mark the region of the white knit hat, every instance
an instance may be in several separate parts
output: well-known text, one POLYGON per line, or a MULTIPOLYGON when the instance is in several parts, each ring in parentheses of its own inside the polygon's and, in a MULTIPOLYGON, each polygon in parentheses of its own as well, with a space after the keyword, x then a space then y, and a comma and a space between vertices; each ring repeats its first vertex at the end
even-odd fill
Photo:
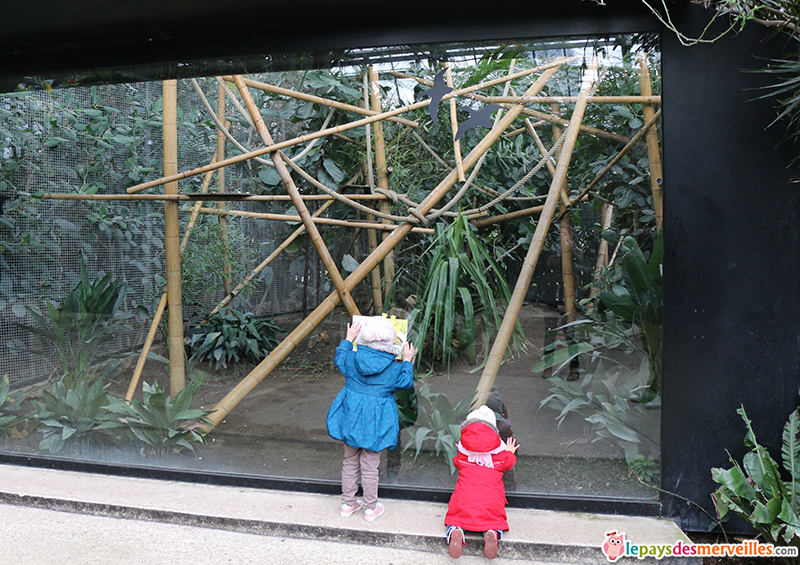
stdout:
POLYGON ((496 416, 493 410, 486 405, 482 405, 477 409, 469 413, 465 421, 473 421, 477 420, 482 421, 488 424, 492 427, 496 429, 496 416))
POLYGON ((390 319, 380 316, 373 316, 367 318, 363 324, 355 342, 357 346, 361 345, 396 355, 400 353, 400 347, 394 343, 396 332, 393 324, 390 319))

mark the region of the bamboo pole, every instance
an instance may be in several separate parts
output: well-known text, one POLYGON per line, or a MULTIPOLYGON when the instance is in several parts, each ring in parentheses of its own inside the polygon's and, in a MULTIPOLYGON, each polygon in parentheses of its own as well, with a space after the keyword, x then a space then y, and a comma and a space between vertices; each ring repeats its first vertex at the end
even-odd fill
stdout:
MULTIPOLYGON (((552 103, 571 104, 577 102, 578 97, 570 96, 552 96, 530 97, 502 96, 489 96, 485 98, 495 104, 506 103, 537 103, 548 104, 552 103)), ((590 103, 596 103, 605 104, 609 103, 618 104, 661 104, 661 96, 646 95, 638 96, 633 96, 595 96, 590 99, 590 103)))
MULTIPOLYGON (((220 302, 210 313, 210 316, 215 314, 222 308, 226 307, 231 301, 283 251, 298 237, 306 231, 305 225, 301 225, 279 246, 260 264, 256 267, 233 289, 220 302)), ((312 217, 319 217, 334 201, 327 201, 315 211, 312 217)))
POLYGON ((165 291, 161 297, 154 316, 153 322, 150 327, 147 337, 140 355, 125 397, 126 402, 130 402, 135 392, 147 358, 165 309, 167 304, 168 297, 165 291))
MULTIPOLYGON (((71 200, 114 201, 176 201, 183 202, 224 201, 291 201, 291 197, 287 195, 257 195, 230 193, 212 193, 206 194, 202 192, 194 194, 104 194, 44 193, 36 197, 44 199, 71 200)), ((377 194, 348 194, 347 198, 351 200, 364 200, 373 201, 388 200, 388 196, 377 194)), ((304 201, 323 201, 336 200, 333 196, 325 194, 317 194, 315 195, 300 195, 304 201)), ((213 174, 214 168, 206 173, 209 177, 213 174)))
POLYGON ((609 163, 596 175, 595 179, 571 201, 574 205, 577 199, 582 198, 588 194, 623 156, 635 145, 638 141, 655 123, 662 113, 660 108, 644 125, 640 131, 630 140, 626 146, 622 148, 609 163))
MULTIPOLYGON (((568 323, 574 321, 576 314, 575 303, 575 293, 573 255, 573 245, 571 225, 571 216, 567 213, 572 207, 568 194, 568 175, 565 173, 560 194, 561 200, 560 207, 562 211, 559 222, 559 232, 561 251, 562 281, 566 319, 568 323)), ((558 123, 552 123, 553 139, 559 139, 563 133, 558 123)), ((553 101, 550 105, 552 115, 560 117, 560 108, 559 103, 553 101)), ((561 149, 556 151, 556 159, 560 158, 561 149)))
MULTIPOLYGON (((374 127, 374 141, 376 178, 378 187, 384 190, 389 190, 387 165, 385 147, 385 140, 382 122, 375 122, 374 127)), ((392 291, 395 275, 394 252, 392 248, 385 256, 383 262, 384 287, 383 296, 385 300, 391 300, 392 291)), ((378 81, 378 74, 370 64, 368 69, 370 81, 370 98, 373 111, 381 112, 381 100, 380 87, 378 81)), ((380 208, 382 213, 387 214, 391 213, 389 201, 381 201, 380 208)), ((389 235, 383 232, 383 240, 389 235)), ((383 223, 388 225, 389 221, 384 219, 383 223)))
MULTIPOLYGON (((232 268, 230 256, 230 242, 228 224, 228 217, 224 214, 219 215, 220 234, 223 246, 222 248, 223 256, 223 287, 226 294, 230 293, 232 285, 232 268)), ((221 82, 218 86, 218 108, 217 112, 219 119, 224 125, 226 130, 230 127, 228 122, 225 119, 225 92, 221 82)), ((224 160, 225 150, 225 137, 221 129, 217 129, 217 138, 216 159, 220 161, 224 160)), ((225 168, 220 168, 217 173, 218 188, 217 193, 225 193, 225 168)), ((226 209, 226 202, 222 200, 217 203, 218 208, 223 213, 226 209)))
MULTIPOLYGON (((374 192, 375 186, 373 174, 371 128, 371 124, 365 125, 365 147, 366 159, 363 164, 364 174, 368 184, 370 192, 374 192)), ((383 298, 381 286, 381 280, 380 265, 371 271, 371 286, 373 302, 373 315, 379 315, 383 309, 383 298)), ((363 87, 363 99, 358 102, 366 107, 370 105, 370 80, 369 73, 364 73, 362 77, 363 87)), ((367 232, 369 251, 370 255, 378 247, 377 232, 375 229, 368 229, 367 232)), ((372 221, 376 220, 376 215, 367 215, 367 220, 372 221)), ((412 132, 417 136, 416 132, 412 132)))
MULTIPOLYGON (((168 321, 170 373, 170 395, 174 397, 185 387, 184 344, 181 293, 181 271, 179 215, 178 203, 173 201, 165 201, 165 239, 168 321)), ((167 79, 163 84, 163 121, 164 171, 166 176, 171 176, 178 170, 177 159, 177 81, 167 79)), ((167 194, 178 194, 178 182, 164 184, 164 189, 167 194)))
MULTIPOLYGON (((466 182, 466 178, 464 174, 460 140, 454 140, 454 155, 458 176, 458 181, 462 183, 466 182)), ((455 98, 451 98, 449 101, 450 105, 450 118, 453 137, 455 138, 459 127, 457 113, 457 107, 455 98)), ((446 82, 448 87, 453 88, 454 86, 451 65, 448 61, 446 64, 446 82)))
MULTIPOLYGON (((376 112, 368 109, 317 96, 291 90, 246 78, 243 77, 244 82, 249 87, 290 97, 351 112, 369 116, 376 115, 376 112)), ((389 120, 409 126, 413 128, 417 128, 419 124, 415 121, 409 120, 404 118, 390 117, 389 120)), ((233 83, 233 76, 224 76, 221 78, 233 83)))
MULTIPOLYGON (((342 220, 332 218, 312 217, 312 221, 317 224, 343 226, 345 227, 371 229, 385 231, 391 231, 397 228, 397 225, 389 224, 385 224, 381 222, 342 220)), ((302 222, 302 217, 298 215, 279 214, 255 212, 236 210, 228 210, 224 213, 230 216, 245 217, 277 221, 298 222, 302 222)), ((201 213, 216 215, 223 213, 217 209, 204 207, 200 209, 201 213)), ((431 234, 436 231, 432 228, 423 228, 415 227, 411 230, 417 233, 422 233, 431 234)))
MULTIPOLYGON (((600 240, 595 268, 593 274, 593 281, 599 280, 603 267, 607 266, 608 260, 608 241, 600 236, 600 240)), ((614 206, 603 202, 600 209, 601 215, 601 234, 610 228, 613 216, 614 206)), ((593 298, 598 291, 597 287, 592 287, 590 291, 590 299, 593 298)))
MULTIPOLYGON (((127 192, 131 194, 170 182, 177 181, 204 173, 210 170, 238 163, 268 153, 273 153, 289 147, 319 138, 324 137, 380 121, 427 106, 431 101, 429 97, 421 101, 385 112, 341 125, 297 137, 238 155, 212 165, 208 165, 166 177, 143 183, 128 188, 127 192)), ((581 57, 561 57, 550 63, 530 69, 451 92, 441 98, 447 100, 452 97, 467 94, 479 89, 484 88, 534 73, 546 71, 581 57)))
MULTIPOLYGON (((289 355, 300 342, 314 330, 317 326, 336 306, 339 300, 339 293, 333 292, 302 322, 248 375, 229 392, 217 405, 209 417, 211 424, 216 426, 284 359, 289 355)), ((385 239, 344 281, 348 288, 354 288, 411 229, 411 224, 403 223, 394 230, 389 238, 385 239)), ((482 154, 486 152, 517 117, 521 114, 522 106, 514 106, 468 155, 464 159, 465 171, 473 166, 482 154)), ((453 186, 457 180, 457 171, 452 171, 438 184, 418 206, 419 213, 424 214, 430 211, 435 205, 453 186)), ((557 65, 546 69, 525 94, 533 95, 540 91, 557 70, 557 65)))
MULTIPOLYGON (((646 134, 646 138, 650 168, 651 185, 657 230, 661 230, 663 218, 663 174, 657 129, 651 126, 646 134)), ((640 59, 640 71, 639 76, 640 90, 643 96, 651 96, 652 88, 649 70, 647 53, 642 53, 640 59)), ((646 122, 651 120, 656 113, 651 103, 643 103, 643 115, 646 122)))
MULTIPOLYGON (((340 294, 343 302, 351 315, 358 315, 359 311, 349 292, 344 286, 344 282, 327 247, 318 230, 282 158, 281 154, 272 152, 271 156, 277 171, 299 214, 314 245, 322 260, 335 287, 340 294)), ((233 76, 236 85, 248 111, 253 118, 258 132, 266 146, 272 145, 273 141, 264 123, 263 118, 241 76, 233 76)))
MULTIPOLYGON (((590 81, 586 81, 582 87, 569 124, 556 169, 541 216, 535 230, 534 235, 497 335, 486 361, 473 404, 478 405, 485 404, 495 380, 501 363, 519 316, 520 311, 547 234, 554 216, 559 197, 579 132, 579 126, 585 112, 591 87, 590 81)), ((594 79, 597 72, 596 57, 590 66, 589 71, 594 79)))
MULTIPOLYGON (((532 207, 482 219, 470 222, 477 228, 505 221, 533 215, 542 212, 546 206, 540 205, 538 206, 532 207)), ((588 201, 588 196, 583 196, 582 201, 588 201)))

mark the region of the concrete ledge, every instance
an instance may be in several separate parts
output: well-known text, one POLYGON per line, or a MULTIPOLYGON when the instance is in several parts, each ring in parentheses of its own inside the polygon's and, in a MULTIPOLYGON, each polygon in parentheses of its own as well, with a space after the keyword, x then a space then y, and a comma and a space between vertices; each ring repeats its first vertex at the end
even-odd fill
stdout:
MULTIPOLYGON (((135 519, 255 534, 356 543, 446 554, 443 519, 448 507, 443 503, 383 499, 387 513, 376 521, 367 524, 359 512, 348 518, 339 517, 339 496, 153 480, 8 465, 0 465, 0 503, 126 519, 135 519)), ((547 562, 593 564, 609 563, 599 548, 607 531, 625 532, 628 540, 638 544, 671 544, 690 541, 673 522, 656 518, 569 513, 530 509, 508 508, 510 529, 501 542, 501 557, 547 562)), ((482 538, 468 534, 464 554, 482 555, 482 538)), ((700 565, 701 559, 665 558, 658 562, 665 564, 700 565)))

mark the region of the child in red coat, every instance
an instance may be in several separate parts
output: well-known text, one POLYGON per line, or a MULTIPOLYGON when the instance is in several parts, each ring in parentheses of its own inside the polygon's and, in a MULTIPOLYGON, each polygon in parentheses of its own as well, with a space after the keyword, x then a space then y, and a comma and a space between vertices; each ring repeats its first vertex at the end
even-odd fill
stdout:
POLYGON ((458 480, 451 498, 445 520, 450 555, 455 558, 460 557, 464 543, 464 530, 484 532, 484 555, 491 560, 497 556, 499 538, 508 527, 505 507, 507 503, 503 481, 503 472, 513 468, 516 462, 516 452, 519 447, 513 437, 504 443, 499 436, 494 412, 485 405, 469 414, 461 427, 461 441, 457 444, 458 454, 454 459, 454 463, 459 472, 458 480))

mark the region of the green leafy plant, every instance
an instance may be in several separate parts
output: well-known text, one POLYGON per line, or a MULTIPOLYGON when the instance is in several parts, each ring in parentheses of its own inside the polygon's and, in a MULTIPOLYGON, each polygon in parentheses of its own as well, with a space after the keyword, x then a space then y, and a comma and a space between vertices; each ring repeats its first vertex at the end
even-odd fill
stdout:
POLYGON ((626 460, 634 460, 642 454, 652 455, 658 448, 658 439, 655 433, 657 422, 657 410, 660 406, 660 396, 646 402, 642 402, 642 394, 646 388, 649 372, 646 361, 637 371, 619 370, 610 374, 606 372, 604 364, 601 360, 592 373, 587 373, 581 381, 569 381, 562 379, 552 379, 553 385, 550 395, 541 401, 540 407, 547 406, 560 412, 556 418, 560 425, 569 414, 577 414, 590 424, 595 436, 592 442, 603 440, 615 443, 624 451, 626 460))
MULTIPOLYGON (((422 256, 428 258, 425 282, 416 305, 409 317, 415 344, 420 357, 427 347, 426 343, 431 343, 431 356, 435 359, 439 356, 448 362, 457 350, 463 350, 471 364, 476 362, 476 316, 483 320, 484 340, 488 343, 494 329, 498 328, 502 322, 501 313, 511 298, 508 284, 500 269, 465 217, 459 216, 454 222, 445 227, 437 223, 435 239, 422 256)), ((521 327, 518 323, 514 333, 514 346, 519 349, 523 348, 521 327)))
POLYGON ((141 446, 140 454, 163 455, 180 452, 184 448, 194 451, 193 442, 205 442, 203 427, 212 425, 208 417, 211 412, 198 409, 191 409, 190 406, 198 387, 194 385, 187 386, 173 398, 160 389, 158 382, 151 385, 143 383, 143 400, 133 399, 129 402, 122 398, 112 397, 107 407, 109 415, 102 428, 116 430, 126 439, 141 446))
MULTIPOLYGON (((741 416, 747 429, 743 444, 750 449, 744 456, 741 464, 729 455, 733 467, 729 469, 715 468, 711 470, 713 480, 721 485, 712 496, 719 518, 725 520, 731 511, 746 520, 766 541, 776 545, 791 545, 800 548, 800 513, 798 497, 800 484, 800 407, 791 413, 784 427, 782 438, 782 466, 778 464, 764 447, 758 443, 751 423, 742 405, 737 411, 741 416)), ((800 557, 784 561, 790 563, 800 563, 800 557)))
POLYGON ((8 395, 10 388, 10 383, 7 375, 3 375, 0 379, 0 437, 9 437, 13 431, 14 426, 17 422, 17 417, 12 414, 7 414, 3 412, 16 404, 16 402, 8 395))
MULTIPOLYGON (((121 278, 115 280, 111 274, 101 275, 90 281, 82 255, 80 255, 80 282, 67 295, 59 306, 49 300, 46 301, 46 310, 44 314, 31 307, 25 307, 36 322, 35 326, 16 324, 32 333, 40 336, 53 343, 58 361, 57 375, 69 385, 75 385, 82 381, 92 379, 101 368, 100 364, 116 356, 102 353, 101 348, 116 337, 112 331, 128 328, 122 323, 132 316, 119 310, 128 287, 121 278)), ((49 351, 35 350, 33 352, 50 360, 49 351)), ((104 376, 113 368, 113 364, 102 364, 104 376)))
POLYGON ((456 471, 451 459, 457 454, 456 445, 460 439, 460 426, 469 412, 472 401, 475 395, 474 391, 463 398, 456 406, 452 405, 446 395, 442 393, 431 393, 428 383, 424 383, 417 392, 418 414, 416 426, 408 429, 410 436, 403 449, 404 452, 411 448, 415 448, 415 461, 424 447, 430 446, 435 450, 436 454, 444 456, 450 466, 451 474, 456 471))
MULTIPOLYGON (((552 367, 554 376, 579 355, 589 367, 580 381, 569 381, 559 378, 552 378, 551 395, 540 402, 540 407, 547 406, 559 411, 559 425, 568 414, 575 413, 591 424, 595 435, 594 441, 605 440, 616 443, 625 451, 626 460, 633 461, 643 453, 650 456, 658 445, 654 432, 656 424, 653 420, 660 404, 661 344, 661 239, 659 235, 648 261, 635 239, 628 237, 621 244, 622 255, 619 268, 606 270, 597 285, 600 289, 594 299, 596 307, 582 319, 558 328, 569 333, 570 340, 558 340, 549 346, 543 359, 531 369, 536 373, 552 367)), ((588 300, 581 303, 585 311, 588 300)))
POLYGON ((285 332, 269 318, 257 318, 250 312, 241 312, 229 307, 211 316, 203 325, 190 329, 187 344, 193 351, 190 362, 207 361, 212 364, 214 371, 229 367, 227 363, 259 362, 279 343, 278 334, 285 332))
POLYGON ((39 448, 57 454, 66 445, 87 446, 91 441, 91 435, 101 428, 107 413, 108 396, 102 381, 98 380, 91 385, 87 379, 81 379, 71 388, 63 381, 54 383, 50 391, 43 391, 43 401, 33 401, 34 407, 33 418, 42 424, 43 439, 40 441, 39 448))
POLYGON ((650 457, 646 457, 638 455, 633 458, 626 460, 631 474, 647 485, 657 486, 660 481, 660 466, 657 461, 650 457))

